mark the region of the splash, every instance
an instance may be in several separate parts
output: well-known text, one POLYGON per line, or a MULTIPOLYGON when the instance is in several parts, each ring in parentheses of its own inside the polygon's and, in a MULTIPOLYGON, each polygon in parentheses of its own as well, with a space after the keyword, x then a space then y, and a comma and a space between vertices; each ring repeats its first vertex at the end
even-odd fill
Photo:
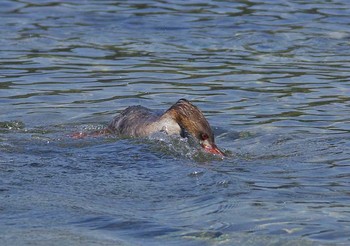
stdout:
POLYGON ((153 134, 148 138, 151 150, 156 151, 168 156, 173 156, 176 158, 183 158, 193 160, 199 162, 207 162, 209 161, 223 159, 223 157, 204 152, 197 142, 191 137, 187 138, 183 138, 179 136, 171 135, 170 136, 162 132, 158 132, 153 134))

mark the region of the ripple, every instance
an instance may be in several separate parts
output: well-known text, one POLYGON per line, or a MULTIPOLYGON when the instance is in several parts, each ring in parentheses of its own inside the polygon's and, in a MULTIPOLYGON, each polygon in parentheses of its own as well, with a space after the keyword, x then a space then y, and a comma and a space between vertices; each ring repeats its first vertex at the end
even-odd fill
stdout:
POLYGON ((1 207, 6 228, 0 227, 16 244, 35 244, 33 240, 42 238, 63 240, 68 235, 68 245, 80 241, 112 243, 105 238, 119 242, 119 237, 132 244, 230 244, 317 244, 326 242, 337 244, 348 242, 349 148, 349 20, 349 3, 345 1, 269 1, 260 0, 235 2, 229 1, 186 2, 180 1, 117 2, 105 1, 84 1, 76 2, 47 0, 43 2, 6 0, 0 3, 1 20, 0 27, 0 101, 1 105, 0 134, 1 163, 0 167, 1 193, 7 195, 1 207), (87 133, 102 129, 116 113, 128 106, 137 104, 156 109, 166 109, 182 96, 192 100, 203 112, 213 127, 218 144, 229 156, 223 160, 204 153, 188 141, 153 135, 150 139, 123 139, 107 136, 73 139, 68 136, 75 132, 87 133), (51 229, 53 220, 56 228, 63 236, 54 237, 51 229))

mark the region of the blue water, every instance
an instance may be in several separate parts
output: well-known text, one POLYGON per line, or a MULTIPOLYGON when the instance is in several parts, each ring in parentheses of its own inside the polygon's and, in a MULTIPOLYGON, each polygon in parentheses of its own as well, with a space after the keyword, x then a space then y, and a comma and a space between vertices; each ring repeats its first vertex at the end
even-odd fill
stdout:
POLYGON ((3 0, 0 6, 0 245, 312 245, 346 245, 350 243, 350 106, 350 2, 345 0, 333 1, 280 0, 274 1, 105 1, 3 0), (159 135, 144 139, 120 138, 116 136, 104 136, 75 139, 70 136, 78 132, 89 133, 104 128, 115 115, 128 106, 138 104, 155 109, 166 109, 181 98, 187 98, 201 109, 214 129, 217 145, 229 155, 223 159, 204 154, 185 140, 159 135))

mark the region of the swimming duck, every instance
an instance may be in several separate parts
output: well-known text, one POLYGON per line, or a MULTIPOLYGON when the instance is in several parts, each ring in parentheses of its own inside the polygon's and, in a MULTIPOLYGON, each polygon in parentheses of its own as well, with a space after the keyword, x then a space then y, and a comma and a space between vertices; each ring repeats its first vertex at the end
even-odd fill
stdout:
POLYGON ((142 106, 131 106, 122 111, 120 114, 113 118, 107 129, 111 132, 122 136, 143 137, 149 136, 157 132, 164 132, 169 135, 179 135, 183 137, 191 136, 198 141, 202 148, 207 152, 222 156, 226 155, 216 146, 212 130, 208 122, 200 110, 186 99, 180 99, 178 101, 162 114, 142 106))

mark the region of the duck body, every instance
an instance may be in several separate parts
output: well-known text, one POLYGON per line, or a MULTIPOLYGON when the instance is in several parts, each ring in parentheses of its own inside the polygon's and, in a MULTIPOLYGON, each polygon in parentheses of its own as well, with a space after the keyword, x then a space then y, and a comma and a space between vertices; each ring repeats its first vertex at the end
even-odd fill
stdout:
POLYGON ((145 137, 157 132, 164 132, 169 135, 179 135, 183 137, 192 137, 198 141, 205 151, 214 154, 224 156, 223 152, 216 147, 214 140, 214 135, 208 122, 200 110, 186 99, 180 99, 166 111, 162 113, 160 112, 154 111, 142 106, 130 106, 124 110, 112 120, 108 127, 108 130, 113 133, 123 136, 140 137, 145 137))
POLYGON ((126 136, 143 137, 151 135, 156 132, 160 132, 162 131, 168 134, 168 135, 181 134, 181 128, 178 123, 171 118, 162 116, 162 113, 150 109, 139 105, 137 106, 131 106, 122 111, 120 114, 113 119, 108 128, 113 132, 119 135, 126 136))

